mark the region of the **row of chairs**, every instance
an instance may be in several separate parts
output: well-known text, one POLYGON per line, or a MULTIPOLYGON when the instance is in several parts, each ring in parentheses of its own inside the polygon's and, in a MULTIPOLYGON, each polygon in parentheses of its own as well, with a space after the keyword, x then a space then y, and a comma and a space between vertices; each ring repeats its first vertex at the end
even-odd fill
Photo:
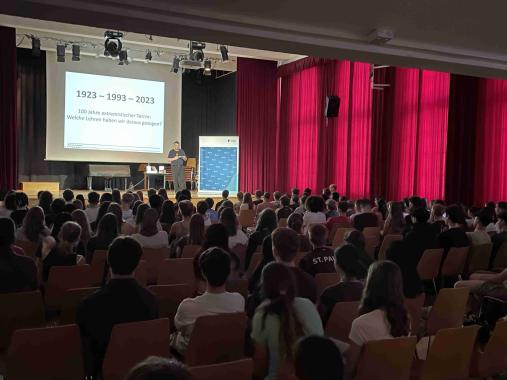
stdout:
MULTIPOLYGON (((63 380, 84 378, 79 329, 76 324, 62 326, 16 330, 13 334, 7 357, 7 379, 14 380, 38 379, 43 380, 63 380)), ((190 367, 194 379, 219 379, 228 371, 235 375, 234 379, 251 379, 254 365, 250 360, 243 357, 247 319, 245 313, 234 313, 200 317, 196 321, 185 358, 185 363, 190 367)), ((155 320, 118 324, 113 327, 110 341, 105 354, 103 365, 103 376, 105 380, 121 380, 134 365, 150 356, 170 357, 170 320, 165 318, 155 320)))

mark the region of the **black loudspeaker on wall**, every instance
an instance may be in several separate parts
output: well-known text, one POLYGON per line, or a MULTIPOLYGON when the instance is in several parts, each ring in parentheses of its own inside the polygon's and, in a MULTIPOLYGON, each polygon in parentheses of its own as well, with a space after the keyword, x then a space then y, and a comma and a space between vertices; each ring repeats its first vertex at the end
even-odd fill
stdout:
POLYGON ((326 102, 325 114, 327 118, 333 117, 337 117, 339 112, 340 104, 340 98, 337 96, 332 95, 327 97, 326 102))

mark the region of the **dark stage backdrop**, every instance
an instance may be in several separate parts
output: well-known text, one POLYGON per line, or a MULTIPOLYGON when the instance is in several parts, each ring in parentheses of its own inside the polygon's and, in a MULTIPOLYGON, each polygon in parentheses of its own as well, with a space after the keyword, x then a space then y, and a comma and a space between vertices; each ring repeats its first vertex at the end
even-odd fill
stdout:
MULTIPOLYGON (((59 181, 61 188, 86 188, 86 162, 75 162, 45 161, 46 131, 46 62, 44 50, 39 57, 32 57, 31 50, 17 48, 17 77, 18 103, 17 112, 19 148, 18 154, 19 160, 18 181, 59 181)), ((183 75, 182 118, 182 145, 189 157, 196 157, 198 150, 198 141, 199 135, 235 135, 235 73, 215 80, 213 76, 201 79, 194 73, 183 75)), ((144 175, 137 171, 139 164, 130 164, 133 183, 138 183, 144 175)), ((104 185, 100 178, 94 178, 94 188, 101 189, 104 185)), ((123 184, 118 182, 118 187, 122 188, 123 184)))

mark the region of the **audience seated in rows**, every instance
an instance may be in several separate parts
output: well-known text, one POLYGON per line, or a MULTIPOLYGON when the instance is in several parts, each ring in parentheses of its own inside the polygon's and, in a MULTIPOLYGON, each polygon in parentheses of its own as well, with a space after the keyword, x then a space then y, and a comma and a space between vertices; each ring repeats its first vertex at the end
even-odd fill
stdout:
POLYGON ((117 237, 108 249, 107 260, 110 270, 111 279, 103 288, 92 295, 84 299, 78 307, 76 314, 76 320, 81 332, 84 351, 86 375, 97 377, 100 373, 104 356, 114 324, 154 319, 158 318, 158 303, 154 295, 145 288, 139 285, 134 278, 134 272, 139 263, 142 253, 142 248, 136 240, 130 237, 117 237))
POLYGON ((217 247, 207 249, 201 254, 199 260, 199 264, 203 277, 206 282, 206 289, 205 293, 194 298, 188 298, 182 301, 177 310, 174 321, 176 332, 173 336, 171 346, 184 357, 195 322, 200 316, 239 312, 244 311, 245 301, 243 297, 238 293, 230 293, 225 290, 225 285, 231 270, 231 260, 229 254, 224 250, 217 247))

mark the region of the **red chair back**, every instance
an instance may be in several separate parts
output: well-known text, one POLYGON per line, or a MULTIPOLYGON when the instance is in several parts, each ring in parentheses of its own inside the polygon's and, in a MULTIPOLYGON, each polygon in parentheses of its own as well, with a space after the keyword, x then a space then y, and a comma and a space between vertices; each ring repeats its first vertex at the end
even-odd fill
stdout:
POLYGON ((106 263, 107 255, 107 250, 95 250, 92 257, 91 267, 91 271, 92 285, 95 286, 100 286, 102 283, 104 275, 104 271, 106 263))
POLYGON ((89 287, 91 288, 86 288, 70 289, 66 291, 63 297, 59 322, 60 325, 72 324, 76 323, 76 311, 77 307, 82 300, 95 292, 101 288, 97 287, 89 287))
POLYGON ((8 351, 7 366, 7 379, 12 380, 26 380, 30 379, 45 380, 56 380, 83 379, 84 375, 79 328, 75 325, 62 326, 45 328, 16 330, 13 335, 11 344, 8 351))
POLYGON ((195 276, 193 263, 193 259, 164 259, 160 264, 158 279, 157 284, 162 285, 187 284, 194 285, 195 281, 195 276))
POLYGON ((251 380, 253 375, 253 359, 243 359, 235 361, 203 366, 191 367, 190 370, 192 380, 222 380, 226 379, 243 380, 251 380))
POLYGON ((359 302, 340 302, 335 305, 326 325, 325 332, 326 336, 340 340, 344 342, 349 342, 349 336, 353 320, 358 317, 359 302))
POLYGON ((141 259, 146 261, 147 275, 147 284, 156 284, 159 275, 159 271, 164 260, 169 257, 169 248, 143 248, 143 253, 141 259))
POLYGON ((167 318, 171 321, 173 321, 179 305, 185 298, 189 298, 193 296, 193 286, 186 284, 179 284, 175 285, 154 285, 147 287, 156 297, 159 303, 159 316, 162 318, 167 318))
POLYGON ((49 276, 46 286, 45 300, 46 308, 56 310, 60 310, 65 292, 69 289, 91 287, 92 285, 91 269, 89 265, 76 265, 74 266, 54 266, 50 268, 49 276))

